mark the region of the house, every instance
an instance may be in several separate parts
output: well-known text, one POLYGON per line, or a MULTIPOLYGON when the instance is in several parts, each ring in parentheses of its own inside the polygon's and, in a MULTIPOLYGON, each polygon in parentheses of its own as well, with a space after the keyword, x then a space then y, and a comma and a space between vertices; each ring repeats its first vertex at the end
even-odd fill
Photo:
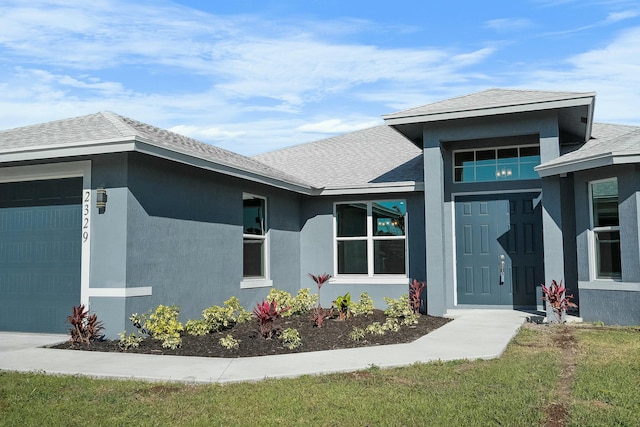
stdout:
POLYGON ((384 125, 249 158, 109 112, 0 131, 0 331, 65 332, 65 320, 74 304, 90 304, 112 337, 130 326, 128 317, 163 304, 179 304, 183 320, 199 317, 202 310, 236 295, 247 308, 264 298, 272 287, 296 293, 299 288, 316 287, 307 274, 330 273, 333 277, 322 293, 323 306, 340 294, 368 292, 380 308, 384 297, 397 297, 406 292, 411 278, 427 282, 427 311, 435 316, 460 307, 537 308, 541 283, 562 279, 579 300, 581 317, 616 324, 640 324, 640 127, 592 123, 595 94, 493 89, 383 116, 384 125))

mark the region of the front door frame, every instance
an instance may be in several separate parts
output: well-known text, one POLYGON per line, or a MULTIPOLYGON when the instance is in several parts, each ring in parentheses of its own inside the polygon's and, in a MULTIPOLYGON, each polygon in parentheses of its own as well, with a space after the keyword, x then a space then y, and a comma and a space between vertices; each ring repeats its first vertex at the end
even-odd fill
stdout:
MULTIPOLYGON (((477 191, 455 192, 451 193, 451 197, 452 203, 450 203, 451 207, 450 216, 451 214, 452 251, 451 255, 453 260, 453 294, 454 306, 455 308, 468 307, 473 307, 473 305, 460 305, 458 302, 458 296, 457 292, 458 286, 458 277, 457 273, 458 267, 457 258, 456 221, 455 216, 456 198, 467 196, 486 196, 506 194, 534 193, 539 192, 542 198, 542 187, 535 187, 533 188, 526 188, 505 190, 489 191, 477 191)), ((495 306, 503 308, 506 306, 495 306)))

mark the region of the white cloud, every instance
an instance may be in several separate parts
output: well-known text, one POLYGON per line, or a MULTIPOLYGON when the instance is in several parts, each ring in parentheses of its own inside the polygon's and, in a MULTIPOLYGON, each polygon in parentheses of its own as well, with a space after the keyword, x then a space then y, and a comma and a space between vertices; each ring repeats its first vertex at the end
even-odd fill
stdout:
POLYGON ((375 120, 364 122, 348 124, 339 119, 328 119, 320 122, 305 124, 296 128, 297 130, 302 132, 323 133, 330 134, 347 133, 376 126, 382 124, 382 120, 375 120))
POLYGON ((597 121, 612 121, 640 125, 640 110, 639 106, 640 94, 640 85, 638 85, 638 76, 640 76, 640 26, 622 32, 617 37, 604 47, 590 50, 573 56, 567 59, 564 64, 558 64, 557 69, 543 69, 524 74, 522 84, 528 87, 583 91, 597 91, 597 96, 595 114, 597 121))
POLYGON ((523 29, 528 28, 532 26, 532 22, 528 19, 518 18, 503 18, 501 19, 495 19, 487 21, 484 24, 485 28, 488 28, 500 32, 508 32, 517 31, 523 29))
POLYGON ((637 10, 628 10, 620 12, 613 12, 608 15, 605 22, 608 23, 613 23, 636 17, 640 15, 640 10, 636 9, 637 10))
POLYGON ((170 128, 169 130, 177 133, 186 136, 196 139, 201 139, 211 141, 225 141, 237 138, 246 134, 246 132, 238 131, 230 131, 222 129, 218 127, 211 127, 205 128, 192 125, 178 125, 170 128))

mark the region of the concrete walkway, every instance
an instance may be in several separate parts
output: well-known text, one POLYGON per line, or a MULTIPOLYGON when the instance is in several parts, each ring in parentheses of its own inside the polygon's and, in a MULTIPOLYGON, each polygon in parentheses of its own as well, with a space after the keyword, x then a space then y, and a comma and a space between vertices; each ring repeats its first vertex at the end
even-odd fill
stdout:
POLYGON ((489 359, 499 357, 523 323, 530 314, 511 310, 458 310, 448 313, 455 320, 412 343, 361 348, 244 358, 213 358, 56 350, 41 347, 62 342, 69 338, 65 335, 57 335, 14 333, 0 333, 0 370, 28 372, 35 371, 52 374, 81 375, 103 378, 120 378, 156 381, 172 381, 202 383, 216 382, 223 383, 261 380, 267 378, 291 377, 361 370, 375 365, 382 368, 404 366, 419 362, 444 361, 460 359, 489 359))

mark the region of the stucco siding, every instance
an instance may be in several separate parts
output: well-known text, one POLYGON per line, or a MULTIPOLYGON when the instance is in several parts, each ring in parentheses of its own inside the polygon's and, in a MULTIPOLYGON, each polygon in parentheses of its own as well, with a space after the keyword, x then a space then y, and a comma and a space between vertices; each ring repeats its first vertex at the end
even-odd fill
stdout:
POLYGON ((602 322, 608 325, 640 325, 640 292, 634 291, 613 291, 602 290, 582 289, 580 293, 580 314, 584 321, 591 322, 602 322))
POLYGON ((372 297, 377 308, 386 309, 385 297, 396 298, 408 292, 409 277, 425 281, 424 209, 423 192, 414 193, 382 194, 371 194, 334 197, 308 198, 303 202, 302 213, 302 226, 300 238, 301 251, 300 272, 301 288, 310 288, 315 293, 317 289, 316 285, 307 274, 316 274, 328 273, 335 276, 334 257, 334 225, 333 218, 334 204, 338 202, 383 200, 388 199, 405 199, 407 204, 408 277, 402 284, 392 283, 384 283, 384 278, 377 277, 369 283, 366 278, 359 279, 358 283, 344 283, 350 278, 344 275, 333 279, 330 283, 324 285, 321 291, 321 304, 327 308, 337 296, 350 292, 352 299, 357 300, 361 292, 366 292, 372 297))
MULTIPOLYGON (((528 113, 447 121, 425 124, 423 130, 423 148, 425 183, 426 251, 427 281, 431 284, 428 288, 428 314, 443 315, 449 309, 456 307, 456 286, 455 239, 453 215, 455 196, 463 194, 484 194, 539 190, 543 184, 537 179, 498 182, 454 183, 452 165, 454 150, 461 149, 539 144, 541 148, 541 157, 550 158, 557 154, 558 134, 557 114, 552 111, 528 113)), ((559 243, 560 263, 562 262, 562 233, 556 234, 559 243)), ((561 215, 559 206, 556 214, 561 215)))

